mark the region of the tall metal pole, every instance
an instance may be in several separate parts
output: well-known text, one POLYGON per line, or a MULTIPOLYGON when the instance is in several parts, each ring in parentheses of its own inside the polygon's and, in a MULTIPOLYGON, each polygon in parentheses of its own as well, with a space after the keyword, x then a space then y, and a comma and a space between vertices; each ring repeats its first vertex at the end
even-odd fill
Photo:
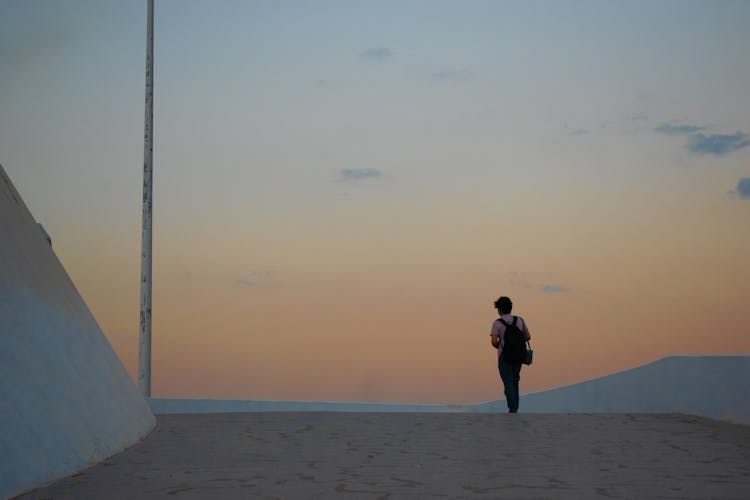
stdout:
POLYGON ((138 386, 143 396, 147 398, 151 397, 151 303, 152 281, 152 193, 153 171, 153 24, 154 0, 148 0, 145 105, 144 158, 143 196, 142 243, 140 321, 139 357, 138 386))

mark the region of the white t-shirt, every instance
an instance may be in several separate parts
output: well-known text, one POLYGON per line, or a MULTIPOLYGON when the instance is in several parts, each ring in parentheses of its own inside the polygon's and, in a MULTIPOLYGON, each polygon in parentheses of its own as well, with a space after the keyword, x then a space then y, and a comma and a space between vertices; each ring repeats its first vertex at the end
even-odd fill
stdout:
MULTIPOLYGON (((500 346, 498 350, 498 356, 500 353, 504 345, 504 335, 506 327, 500 320, 501 319, 507 323, 512 325, 513 318, 513 314, 505 314, 493 322, 490 334, 492 336, 498 336, 500 340, 500 346)), ((528 327, 522 317, 518 316, 516 326, 523 332, 528 333, 528 327)))

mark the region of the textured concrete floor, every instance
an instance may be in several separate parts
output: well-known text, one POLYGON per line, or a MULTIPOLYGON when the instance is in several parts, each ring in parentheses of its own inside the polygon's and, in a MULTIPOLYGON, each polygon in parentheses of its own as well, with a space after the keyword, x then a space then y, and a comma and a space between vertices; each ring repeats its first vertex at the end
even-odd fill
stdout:
POLYGON ((535 498, 566 499, 599 498, 750 499, 750 427, 683 415, 642 415, 620 414, 599 415, 489 414, 252 413, 240 414, 160 415, 158 429, 140 444, 88 470, 31 492, 21 498, 170 498, 179 499, 270 498, 535 498))

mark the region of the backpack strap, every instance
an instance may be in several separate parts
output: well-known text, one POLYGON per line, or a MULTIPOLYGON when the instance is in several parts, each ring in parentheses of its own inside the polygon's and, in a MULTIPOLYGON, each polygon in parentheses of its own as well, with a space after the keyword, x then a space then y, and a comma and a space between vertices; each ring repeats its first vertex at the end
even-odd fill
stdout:
POLYGON ((498 319, 502 324, 506 326, 506 328, 512 325, 515 327, 517 323, 518 318, 517 316, 513 316, 513 320, 512 323, 508 323, 501 318, 498 319))

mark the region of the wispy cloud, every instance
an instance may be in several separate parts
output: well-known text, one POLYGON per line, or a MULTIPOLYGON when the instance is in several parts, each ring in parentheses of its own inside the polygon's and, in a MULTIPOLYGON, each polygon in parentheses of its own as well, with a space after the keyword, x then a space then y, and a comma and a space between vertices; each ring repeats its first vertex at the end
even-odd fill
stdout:
POLYGON ((373 60, 384 60, 393 57, 394 54, 392 50, 384 47, 376 47, 374 48, 369 48, 361 52, 360 55, 363 58, 373 60))
POLYGON ((349 182, 380 178, 383 177, 383 173, 377 169, 371 168, 361 169, 348 168, 340 170, 337 182, 349 182))
POLYGON ((510 272, 508 275, 508 280, 511 286, 516 287, 536 290, 543 293, 565 293, 570 291, 570 288, 558 285, 542 284, 536 279, 541 276, 534 277, 533 273, 521 272, 510 272))
POLYGON ((698 154, 721 156, 743 148, 750 145, 750 138, 744 133, 738 132, 735 134, 719 134, 705 135, 701 133, 689 135, 686 147, 690 152, 698 154))
POLYGON ((242 277, 234 280, 234 284, 240 286, 253 288, 254 287, 266 286, 271 285, 274 281, 273 279, 277 273, 276 271, 255 271, 248 273, 242 277))
POLYGON ((573 136, 577 136, 586 135, 590 133, 590 130, 586 129, 577 129, 570 132, 569 131, 569 135, 573 136))
POLYGON ((739 179, 736 187, 734 193, 742 199, 750 199, 750 177, 745 177, 739 179))
POLYGON ((459 67, 427 65, 415 65, 406 69, 407 73, 412 77, 423 80, 441 81, 442 82, 463 81, 469 79, 475 75, 468 69, 459 67))
POLYGON ((511 286, 526 288, 534 288, 534 286, 531 281, 532 281, 528 273, 514 271, 509 273, 508 274, 508 281, 511 286))
POLYGON ((636 121, 640 121, 647 120, 648 116, 645 114, 641 112, 635 112, 637 113, 632 113, 628 115, 625 117, 625 121, 629 122, 636 121))
POLYGON ((673 125, 668 123, 664 123, 654 129, 655 132, 666 135, 677 135, 692 134, 700 131, 705 129, 706 127, 702 126, 692 125, 673 125))

